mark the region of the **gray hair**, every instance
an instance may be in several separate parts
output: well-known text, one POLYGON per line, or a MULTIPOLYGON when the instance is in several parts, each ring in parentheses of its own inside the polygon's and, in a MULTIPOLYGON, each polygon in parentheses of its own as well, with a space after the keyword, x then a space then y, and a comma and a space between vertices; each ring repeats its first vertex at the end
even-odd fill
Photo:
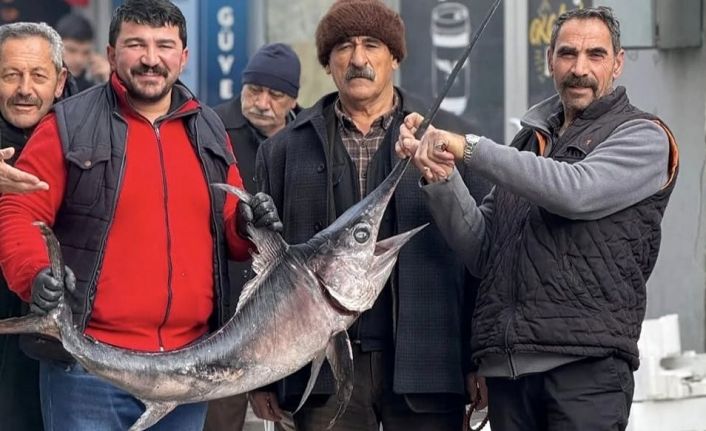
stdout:
POLYGON ((599 19, 606 25, 610 33, 614 52, 615 55, 620 51, 621 47, 620 34, 620 23, 614 15, 612 8, 604 6, 578 9, 570 10, 560 15, 556 20, 553 26, 549 48, 552 53, 555 47, 556 42, 559 31, 564 23, 572 19, 599 19))
POLYGON ((0 48, 4 45, 7 40, 14 39, 24 39, 37 36, 46 40, 50 45, 52 59, 58 75, 61 71, 63 66, 63 43, 59 34, 50 26, 45 23, 25 22, 18 22, 0 25, 0 48))

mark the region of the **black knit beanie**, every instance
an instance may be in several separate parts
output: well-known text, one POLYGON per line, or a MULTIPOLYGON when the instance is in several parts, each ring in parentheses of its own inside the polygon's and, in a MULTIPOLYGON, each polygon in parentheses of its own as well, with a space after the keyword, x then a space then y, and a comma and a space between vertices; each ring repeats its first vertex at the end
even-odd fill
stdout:
POLYGON ((381 40, 388 48, 395 59, 400 63, 406 55, 405 30, 403 22, 398 13, 388 7, 381 0, 337 0, 319 22, 316 32, 317 57, 320 63, 324 67, 328 65, 331 51, 334 46, 351 37, 362 36, 369 36, 381 40))
POLYGON ((300 62, 298 57, 294 51, 287 45, 280 43, 275 43, 262 46, 250 59, 242 74, 241 80, 242 84, 251 84, 265 87, 282 92, 294 98, 297 98, 300 84, 300 62))

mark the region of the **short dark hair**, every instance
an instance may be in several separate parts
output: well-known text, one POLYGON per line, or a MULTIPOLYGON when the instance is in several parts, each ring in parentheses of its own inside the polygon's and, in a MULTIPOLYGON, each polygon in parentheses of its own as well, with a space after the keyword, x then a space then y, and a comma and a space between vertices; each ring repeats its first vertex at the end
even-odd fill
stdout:
POLYGON ((167 0, 128 0, 116 9, 113 14, 110 25, 109 34, 109 42, 110 46, 114 47, 123 22, 131 22, 142 25, 147 25, 153 27, 176 26, 179 30, 179 36, 182 42, 184 48, 187 46, 187 41, 186 20, 179 8, 167 0))
POLYGON ((620 33, 620 24, 617 18, 614 16, 612 8, 604 6, 599 7, 576 9, 570 10, 560 15, 555 21, 553 26, 549 48, 552 53, 554 50, 559 31, 565 22, 574 19, 599 19, 606 25, 610 32, 614 53, 616 54, 621 50, 620 33))
POLYGON ((78 13, 70 13, 61 17, 55 26, 56 30, 63 39, 70 39, 82 42, 93 42, 94 34, 92 26, 88 19, 78 13))

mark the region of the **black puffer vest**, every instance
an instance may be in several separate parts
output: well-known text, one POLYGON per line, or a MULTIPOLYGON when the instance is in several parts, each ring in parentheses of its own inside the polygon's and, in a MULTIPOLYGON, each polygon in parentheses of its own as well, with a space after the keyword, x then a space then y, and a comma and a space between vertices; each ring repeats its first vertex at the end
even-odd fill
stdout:
MULTIPOLYGON (((76 288, 73 295, 67 295, 74 314, 74 323, 84 330, 90 319, 106 241, 115 210, 121 184, 125 159, 127 123, 120 115, 115 93, 108 83, 87 90, 54 106, 67 169, 66 191, 53 228, 60 241, 65 264, 73 270, 76 276, 76 288)), ((183 117, 189 137, 203 168, 207 183, 226 182, 228 167, 235 162, 232 152, 227 150, 227 137, 221 120, 210 108, 203 106, 183 117)), ((211 200, 211 227, 214 239, 213 249, 214 299, 214 312, 210 321, 212 329, 221 326, 226 317, 230 295, 227 267, 227 248, 223 220, 224 193, 214 193, 209 189, 211 200)), ((35 337, 34 342, 23 341, 23 349, 33 357, 66 360, 70 359, 59 344, 35 337)), ((173 89, 181 98, 194 97, 184 88, 177 84, 173 89)))
MULTIPOLYGON (((547 352, 572 355, 600 357, 614 355, 626 359, 635 370, 639 364, 637 345, 646 304, 646 282, 655 264, 661 239, 660 223, 675 182, 676 170, 669 184, 657 193, 626 209, 597 220, 572 220, 553 214, 521 197, 499 187, 496 194, 492 242, 487 269, 480 288, 474 317, 473 340, 474 359, 488 353, 547 352)), ((581 161, 620 125, 632 119, 660 120, 631 106, 622 86, 612 94, 601 99, 589 107, 554 144, 548 157, 569 163, 581 161)), ((520 150, 538 152, 538 131, 525 127, 511 144, 520 150)))

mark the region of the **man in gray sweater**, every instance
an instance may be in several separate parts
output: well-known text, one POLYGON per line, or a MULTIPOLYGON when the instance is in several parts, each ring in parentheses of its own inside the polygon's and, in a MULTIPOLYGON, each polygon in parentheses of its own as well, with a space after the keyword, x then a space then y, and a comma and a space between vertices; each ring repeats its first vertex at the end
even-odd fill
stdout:
POLYGON ((623 70, 624 52, 620 46, 619 24, 609 8, 599 7, 565 12, 555 23, 546 57, 558 94, 530 109, 523 119, 523 127, 510 146, 495 145, 490 139, 473 135, 462 136, 430 128, 420 142, 412 136, 423 119, 416 113, 406 117, 397 145, 398 154, 410 157, 423 174, 422 189, 433 215, 448 243, 463 257, 471 274, 482 278, 473 319, 473 360, 487 381, 491 427, 501 430, 625 430, 634 390, 633 371, 640 365, 637 344, 646 304, 645 284, 654 266, 660 245, 660 222, 676 180, 678 156, 675 140, 663 121, 630 105, 624 88, 612 86, 623 70), (496 185, 480 205, 467 192, 454 166, 458 161, 496 185))

